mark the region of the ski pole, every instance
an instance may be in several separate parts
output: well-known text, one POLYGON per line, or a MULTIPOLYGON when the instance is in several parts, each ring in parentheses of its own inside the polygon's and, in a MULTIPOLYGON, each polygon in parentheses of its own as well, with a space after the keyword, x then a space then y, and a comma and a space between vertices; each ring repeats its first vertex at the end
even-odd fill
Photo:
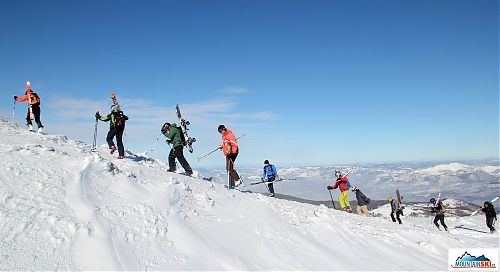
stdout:
MULTIPOLYGON (((206 157, 219 150, 220 149, 222 148, 220 147, 217 148, 210 152, 206 154, 201 157, 197 158, 198 162, 200 162, 200 160, 206 157)), ((242 138, 248 134, 243 134, 243 135, 237 138, 237 140, 241 138, 242 138)))
POLYGON ((98 123, 98 118, 96 117, 95 127, 94 132, 93 145, 92 150, 95 150, 96 148, 96 139, 97 135, 98 123))
POLYGON ((197 158, 198 162, 200 162, 200 160, 206 157, 219 150, 220 149, 221 149, 219 146, 218 148, 206 154, 201 157, 197 158))
POLYGON ((15 112, 16 104, 16 100, 14 100, 13 110, 12 115, 12 123, 15 123, 15 112))
POLYGON ((335 206, 333 198, 331 192, 331 190, 328 190, 330 194, 332 203, 333 205, 334 210, 335 208, 335 206))

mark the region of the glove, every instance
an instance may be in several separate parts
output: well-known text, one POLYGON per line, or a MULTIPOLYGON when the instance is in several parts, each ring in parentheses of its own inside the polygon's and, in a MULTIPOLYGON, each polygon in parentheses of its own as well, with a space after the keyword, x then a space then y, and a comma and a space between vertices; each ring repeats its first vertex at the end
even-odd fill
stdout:
POLYGON ((332 190, 334 188, 331 186, 327 186, 328 191, 329 190, 332 190))
POLYGON ((169 145, 170 143, 171 145, 172 141, 171 139, 167 139, 166 141, 169 145))
POLYGON ((217 148, 220 149, 222 150, 222 145, 221 145, 217 148))
POLYGON ((95 115, 96 118, 99 119, 101 117, 99 111, 97 111, 95 115))
POLYGON ((17 100, 18 96, 14 96, 14 99, 17 100))
POLYGON ((278 181, 282 181, 283 179, 282 178, 278 178, 277 182, 278 181))

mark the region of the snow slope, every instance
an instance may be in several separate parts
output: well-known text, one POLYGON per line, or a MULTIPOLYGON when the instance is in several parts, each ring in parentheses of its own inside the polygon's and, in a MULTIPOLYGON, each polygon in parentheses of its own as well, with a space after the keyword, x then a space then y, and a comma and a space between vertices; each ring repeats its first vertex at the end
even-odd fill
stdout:
POLYGON ((450 219, 451 234, 439 232, 421 218, 407 218, 404 225, 397 225, 382 217, 363 217, 318 206, 271 198, 262 195, 223 189, 222 185, 167 172, 165 163, 127 152, 125 160, 119 160, 108 154, 106 146, 100 146, 97 152, 91 152, 89 145, 60 136, 42 135, 28 132, 5 121, 0 119, 0 238, 0 270, 279 270, 447 270, 447 248, 470 247, 498 247, 498 236, 464 229, 453 229, 454 222, 467 225, 470 229, 485 230, 482 216, 450 219))

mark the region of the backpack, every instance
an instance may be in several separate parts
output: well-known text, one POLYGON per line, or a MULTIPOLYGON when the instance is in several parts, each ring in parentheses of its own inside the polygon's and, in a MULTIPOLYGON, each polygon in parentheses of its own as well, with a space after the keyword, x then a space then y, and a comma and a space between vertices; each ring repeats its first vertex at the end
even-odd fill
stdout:
POLYGON ((31 96, 30 103, 33 104, 40 103, 40 99, 36 92, 31 91, 31 96))
POLYGON ((119 110, 121 111, 111 113, 114 115, 115 125, 115 127, 124 127, 125 125, 126 119, 124 114, 123 111, 119 110))
POLYGON ((274 170, 273 169, 273 165, 268 165, 270 166, 264 166, 264 170, 266 173, 268 178, 272 178, 276 176, 276 174, 274 170))
MULTIPOLYGON (((352 187, 350 184, 349 179, 346 183, 345 181, 346 185, 345 189, 348 190, 352 187)), ((339 185, 340 187, 340 183, 345 183, 343 181, 339 181, 339 185)))
POLYGON ((181 144, 184 146, 188 145, 187 144, 187 140, 186 142, 185 136, 183 132, 181 127, 177 127, 178 130, 180 135, 181 144))

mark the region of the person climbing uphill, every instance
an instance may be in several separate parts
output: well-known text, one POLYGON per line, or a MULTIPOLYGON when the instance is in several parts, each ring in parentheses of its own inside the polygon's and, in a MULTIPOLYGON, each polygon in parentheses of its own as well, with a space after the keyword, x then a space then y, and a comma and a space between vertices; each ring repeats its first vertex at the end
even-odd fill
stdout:
POLYGON ((335 172, 336 178, 337 176, 336 183, 332 186, 327 186, 327 189, 330 190, 334 189, 339 188, 340 192, 341 192, 338 198, 339 203, 340 205, 340 209, 347 212, 352 213, 349 200, 348 197, 350 185, 349 184, 348 178, 344 176, 342 176, 341 172, 336 170, 335 172))
POLYGON ((110 129, 107 135, 106 141, 107 141, 110 150, 110 154, 112 154, 116 151, 116 147, 112 139, 116 136, 116 141, 117 141, 119 156, 116 158, 120 159, 124 159, 124 148, 122 139, 125 127, 125 123, 129 118, 120 110, 119 106, 114 106, 110 114, 106 116, 101 116, 98 110, 95 115, 97 119, 105 122, 110 121, 110 129))

